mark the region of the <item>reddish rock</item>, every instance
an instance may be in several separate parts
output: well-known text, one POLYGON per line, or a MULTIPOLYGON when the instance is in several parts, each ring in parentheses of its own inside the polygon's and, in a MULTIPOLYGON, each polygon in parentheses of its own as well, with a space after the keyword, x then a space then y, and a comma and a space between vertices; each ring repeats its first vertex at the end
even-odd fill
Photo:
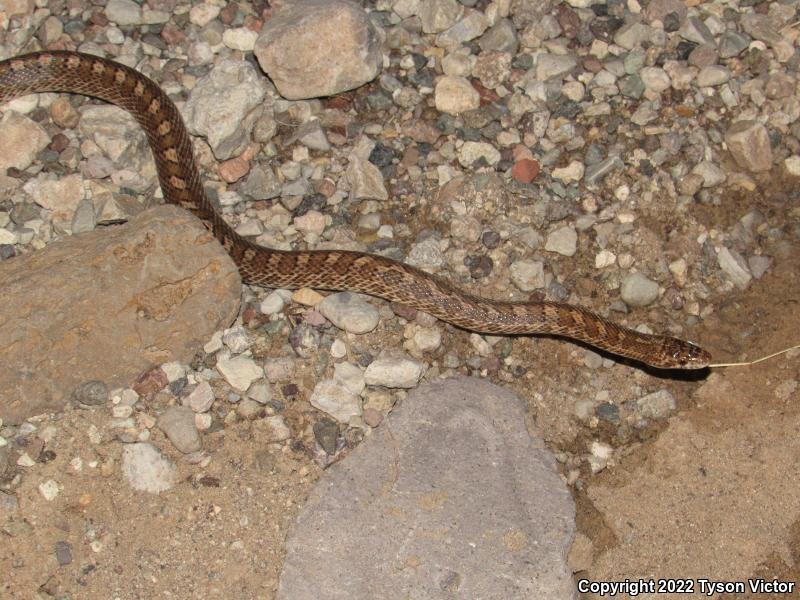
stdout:
POLYGON ((500 97, 497 93, 489 89, 474 79, 471 83, 472 87, 478 92, 480 99, 480 105, 483 106, 499 101, 500 97))
POLYGON ((321 194, 327 198, 329 198, 335 193, 336 189, 336 184, 330 177, 326 177, 321 180, 314 182, 314 188, 316 192, 321 194))
POLYGON ((218 172, 221 179, 228 183, 233 183, 239 180, 249 173, 250 167, 249 162, 241 157, 236 157, 225 161, 220 164, 218 172))
POLYGON ((139 376, 133 386, 133 389, 141 396, 152 394, 165 388, 169 382, 167 377, 163 370, 159 367, 155 367, 146 371, 139 376))
POLYGON ((186 33, 181 29, 173 25, 168 24, 163 27, 161 33, 161 37, 170 45, 177 45, 184 42, 187 37, 186 33))
POLYGON ((529 159, 523 159, 516 162, 512 168, 511 175, 516 181, 527 184, 533 181, 538 175, 541 169, 540 165, 537 160, 529 159))
POLYGON ((396 302, 391 302, 390 307, 394 313, 397 316, 405 319, 410 322, 415 320, 417 315, 417 309, 414 308, 407 305, 396 302))

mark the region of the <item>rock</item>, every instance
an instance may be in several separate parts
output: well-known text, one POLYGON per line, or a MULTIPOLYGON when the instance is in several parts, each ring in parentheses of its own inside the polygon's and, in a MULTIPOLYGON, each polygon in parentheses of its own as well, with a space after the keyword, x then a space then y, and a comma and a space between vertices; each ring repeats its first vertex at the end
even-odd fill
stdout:
POLYGON ((630 306, 647 306, 653 302, 658 298, 659 288, 658 284, 645 276, 638 271, 627 276, 624 280, 621 286, 620 292, 622 300, 630 306))
POLYGON ((290 138, 289 143, 293 143, 295 140, 300 142, 309 149, 322 152, 326 152, 330 150, 331 146, 326 134, 319 120, 315 119, 304 123, 299 126, 294 135, 290 138))
POLYGON ((240 189, 244 193, 256 200, 268 200, 279 196, 281 191, 281 184, 272 169, 266 166, 256 165, 250 171, 249 175, 240 189))
POLYGON ((605 268, 614 264, 615 264, 617 257, 614 253, 606 249, 599 252, 595 257, 595 268, 600 269, 605 268))
POLYGON ((659 20, 663 22, 666 17, 671 13, 675 13, 680 22, 686 19, 688 11, 687 7, 681 0, 653 0, 646 6, 646 15, 649 21, 659 20))
POLYGON ((614 42, 627 50, 631 50, 639 47, 645 42, 651 41, 653 37, 653 30, 648 26, 636 20, 632 20, 621 27, 620 27, 614 35, 614 42))
POLYGON ((268 381, 261 382, 258 382, 249 387, 246 396, 264 406, 272 400, 272 389, 268 381))
POLYGON ((37 123, 25 116, 12 111, 6 110, 0 123, 0 138, 3 142, 0 146, 0 172, 4 172, 9 168, 25 169, 30 166, 36 157, 50 142, 50 137, 44 129, 37 123))
POLYGON ((258 37, 258 33, 246 27, 240 27, 225 30, 222 38, 223 44, 229 48, 243 52, 248 52, 253 50, 258 37))
POLYGON ((47 501, 51 501, 55 499, 60 492, 60 487, 58 483, 54 480, 50 479, 43 482, 38 485, 38 489, 43 498, 47 501))
POLYGON ((285 301, 282 295, 276 291, 273 291, 264 298, 259 305, 259 311, 265 315, 270 315, 280 313, 283 309, 285 305, 285 301))
POLYGON ((277 593, 277 600, 320 600, 398 598, 509 600, 520 598, 567 599, 578 596, 565 558, 575 532, 573 502, 541 437, 532 438, 525 426, 526 412, 521 401, 510 393, 478 379, 461 378, 427 385, 413 393, 351 454, 325 472, 310 495, 286 544, 287 553, 277 593))
POLYGON ((702 185, 705 188, 713 187, 719 185, 725 181, 727 177, 725 172, 717 165, 710 161, 701 161, 692 169, 692 173, 701 177, 703 182, 702 185))
POLYGON ((622 95, 635 99, 640 99, 644 93, 645 89, 644 85, 638 74, 635 74, 630 76, 621 78, 619 84, 620 91, 622 95))
POLYGON ((36 7, 34 0, 4 0, 3 5, 3 11, 9 16, 19 16, 19 17, 31 15, 36 7))
POLYGON ((71 564, 73 560, 73 549, 70 543, 63 541, 58 541, 55 545, 55 555, 59 566, 65 566, 71 564))
POLYGON ((500 19, 478 40, 478 44, 484 53, 495 51, 512 54, 516 54, 519 48, 519 42, 514 25, 509 19, 500 19))
POLYGON ((309 402, 315 407, 330 415, 339 422, 347 423, 352 417, 359 416, 362 410, 360 398, 344 385, 335 380, 327 379, 317 383, 312 393, 309 402))
POLYGON ((658 93, 665 91, 671 86, 671 80, 668 74, 661 67, 644 67, 639 72, 642 82, 646 89, 658 93))
POLYGON ((413 347, 420 353, 431 352, 438 350, 442 342, 442 336, 441 331, 437 328, 419 327, 415 327, 412 339, 413 347))
POLYGON ((747 48, 749 44, 749 39, 745 36, 735 31, 727 31, 721 35, 719 45, 720 58, 727 59, 737 56, 747 48))
POLYGON ((590 446, 590 454, 587 458, 591 469, 593 473, 597 473, 603 470, 608 464, 613 457, 614 452, 613 447, 605 443, 598 441, 593 441, 590 446))
POLYGON ((527 184, 533 181, 538 175, 541 169, 539 162, 532 159, 524 158, 517 161, 512 168, 511 175, 516 181, 527 184))
POLYGON ((234 357, 226 356, 221 356, 217 361, 216 368, 234 390, 241 392, 245 392, 254 381, 264 376, 264 370, 251 358, 247 356, 238 356, 234 357))
MULTIPOLYGON (((697 67, 702 70, 698 73, 698 84, 701 85, 700 80, 708 81, 709 75, 713 76, 713 71, 703 74, 702 71, 711 66, 717 65, 719 58, 719 54, 717 48, 709 45, 703 44, 695 48, 690 54, 688 60, 689 65, 697 67)), ((730 78, 730 72, 723 67, 723 70, 728 73, 728 78, 730 78)))
POLYGON ((573 227, 569 226, 564 226, 555 230, 548 235, 546 240, 545 247, 545 251, 555 252, 565 256, 573 256, 577 250, 577 233, 573 227))
POLYGON ((584 180, 587 185, 594 185, 603 179, 606 175, 615 170, 623 169, 624 164, 619 156, 611 156, 597 163, 586 167, 584 174, 584 180))
POLYGON ((250 163, 240 157, 234 157, 220 164, 218 169, 218 173, 221 179, 228 183, 235 183, 247 175, 250 167, 250 163))
POLYGON ((130 114, 116 106, 106 104, 102 105, 87 105, 80 108, 79 131, 91 140, 102 150, 103 154, 91 156, 90 165, 97 170, 90 175, 97 177, 113 176, 115 182, 135 190, 143 192, 152 186, 157 180, 155 167, 145 134, 130 114))
POLYGON ((420 3, 419 12, 423 33, 437 33, 442 32, 455 25, 462 13, 462 9, 456 0, 428 0, 420 3))
POLYGON ((196 4, 189 10, 189 19, 191 23, 201 28, 206 26, 218 16, 221 10, 221 6, 204 2, 202 3, 196 4))
POLYGON ((371 362, 364 374, 365 382, 369 385, 378 385, 391 388, 410 388, 416 386, 424 371, 423 364, 409 358, 401 356, 397 357, 384 357, 371 362))
POLYGON ((739 166, 754 172, 768 171, 771 167, 773 159, 769 136, 766 127, 757 121, 747 120, 734 122, 725 133, 725 141, 731 153, 739 166))
POLYGON ((15 467, 11 458, 11 449, 7 444, 5 438, 0 437, 0 483, 5 483, 9 481, 14 477, 15 471, 15 467))
POLYGON ((236 413, 243 419, 252 421, 264 415, 264 409, 260 402, 247 398, 244 399, 236 405, 236 413))
POLYGON ((165 388, 169 382, 165 372, 159 367, 153 367, 140 374, 134 383, 133 389, 139 396, 153 394, 165 388))
POLYGON ((784 161, 784 165, 786 169, 787 173, 795 177, 800 177, 800 155, 795 154, 786 158, 784 161))
POLYGON ((72 394, 72 398, 77 402, 83 405, 90 406, 95 406, 104 404, 108 401, 109 393, 107 385, 102 381, 95 380, 86 382, 76 387, 72 394))
POLYGON ((593 545, 591 539, 585 535, 579 532, 576 537, 570 549, 568 557, 568 563, 573 573, 580 571, 585 571, 592 567, 594 554, 593 545))
POLYGON ((546 283, 544 273, 544 264, 542 261, 524 260, 518 260, 510 265, 510 272, 512 281, 522 292, 530 292, 545 287, 546 283))
POLYGON ((87 199, 82 199, 76 208, 71 223, 70 229, 73 234, 80 233, 93 230, 96 225, 96 218, 93 203, 87 199))
POLYGON ((126 444, 123 450, 121 470, 132 489, 156 494, 172 488, 177 477, 177 469, 170 459, 162 454, 157 448, 147 443, 126 444))
POLYGON ((739 289, 745 289, 749 284, 752 279, 752 275, 750 272, 746 262, 740 254, 734 250, 731 250, 722 245, 717 251, 717 257, 720 267, 739 289))
POLYGON ((376 166, 365 159, 355 156, 351 156, 346 175, 347 180, 350 186, 350 193, 352 198, 359 199, 371 199, 384 200, 388 199, 388 193, 385 187, 382 173, 376 166))
POLYGON ((137 25, 142 23, 142 7, 132 0, 109 0, 105 8, 105 16, 112 22, 122 26, 131 25, 137 25))
POLYGON ((465 77, 445 75, 437 81, 434 91, 434 98, 436 109, 442 112, 455 115, 479 108, 480 104, 480 96, 478 92, 465 77))
POLYGON ((688 263, 683 257, 672 262, 667 266, 674 279, 676 284, 680 287, 684 287, 687 281, 688 267, 688 263))
POLYGON ((540 54, 537 59, 536 66, 536 81, 546 81, 552 78, 560 78, 569 73, 576 67, 577 63, 576 59, 572 56, 566 55, 540 54))
POLYGON ((190 408, 181 406, 174 406, 169 408, 158 418, 157 425, 179 451, 185 454, 198 451, 202 449, 202 440, 196 427, 194 413, 190 408))
POLYGON ((83 177, 79 174, 73 174, 55 179, 43 174, 26 182, 23 188, 31 197, 36 204, 53 212, 53 224, 56 229, 62 232, 71 231, 76 209, 84 198, 84 184, 83 177))
POLYGON ((204 381, 198 384, 195 388, 183 401, 183 405, 187 406, 197 413, 202 413, 208 411, 211 407, 215 399, 214 393, 209 383, 204 381))
POLYGON ((751 13, 742 15, 741 26, 744 32, 750 35, 755 39, 763 41, 772 46, 777 46, 783 41, 781 33, 776 29, 774 20, 771 16, 764 14, 751 13))
POLYGON ((584 176, 585 168, 584 164, 576 160, 572 160, 566 167, 553 169, 551 174, 553 178, 563 181, 564 183, 577 182, 584 176))
POLYGON ((730 80, 731 76, 731 72, 726 68, 719 65, 710 65, 701 69, 698 74, 696 79, 697 85, 703 87, 718 86, 730 80))
POLYGON ((466 141, 461 147, 458 152, 458 159, 460 164, 464 167, 468 168, 474 165, 478 161, 482 159, 488 166, 495 166, 501 160, 501 154, 493 145, 486 142, 482 142, 466 141))
POLYGON ((698 17, 694 16, 688 18, 678 32, 680 36, 689 41, 698 44, 702 44, 717 45, 713 35, 703 21, 698 17))
POLYGON ((444 265, 445 259, 440 243, 436 238, 429 238, 421 242, 414 244, 408 254, 406 262, 411 265, 429 271, 434 271, 444 265))
POLYGON ((301 232, 305 234, 311 234, 317 236, 322 235, 326 226, 326 216, 318 211, 312 210, 295 218, 293 222, 294 226, 301 232))
POLYGON ((286 4, 266 22, 255 45, 254 52, 263 70, 268 74, 283 97, 292 100, 330 96, 359 87, 375 78, 382 67, 381 35, 367 13, 355 3, 339 0, 308 0, 302 3, 286 4))
POLYGON ((661 419, 665 418, 676 409, 676 401, 673 395, 667 390, 661 390, 641 397, 636 400, 637 413, 644 418, 651 419, 661 419))
POLYGON ((472 40, 481 35, 488 28, 488 21, 483 12, 476 10, 468 10, 465 16, 448 29, 437 35, 436 40, 436 46, 443 48, 456 48, 465 42, 472 40))
POLYGON ((249 62, 227 58, 218 64, 206 76, 200 79, 192 90, 182 112, 190 132, 206 138, 214 154, 218 159, 225 160, 241 153, 250 142, 250 130, 253 123, 260 113, 260 105, 266 94, 267 86, 263 78, 249 62))
POLYGON ((459 77, 468 77, 473 67, 477 60, 476 57, 470 54, 468 49, 462 47, 446 55, 442 60, 441 64, 444 75, 459 77))
POLYGON ((327 295, 317 307, 320 312, 324 316, 336 326, 350 333, 363 334, 375 329, 379 321, 379 312, 373 305, 362 299, 357 295, 349 292, 342 292, 327 295))
POLYGON ((253 342, 249 334, 245 328, 241 326, 235 326, 223 332, 222 340, 223 344, 234 354, 239 354, 247 350, 251 346, 253 342))
POLYGON ((10 424, 47 410, 60 409, 77 385, 90 380, 103 380, 110 388, 126 386, 155 363, 177 360, 186 364, 215 330, 225 328, 237 315, 240 299, 240 277, 231 259, 195 216, 173 206, 162 206, 141 213, 122 226, 80 234, 52 244, 39 252, 0 262, 0 279, 3 283, 4 319, 0 324, 0 413, 10 424))
POLYGON ((762 255, 755 255, 748 258, 747 262, 749 270, 754 278, 759 279, 769 270, 772 265, 772 260, 770 257, 762 255))
POLYGON ((258 421, 254 426, 254 431, 259 432, 263 432, 263 437, 257 434, 257 439, 272 443, 285 441, 291 439, 291 431, 289 427, 286 423, 284 417, 280 415, 275 415, 258 421))
POLYGON ((354 394, 359 395, 363 392, 365 385, 364 374, 361 368, 349 362, 335 363, 334 370, 334 380, 342 384, 354 394))

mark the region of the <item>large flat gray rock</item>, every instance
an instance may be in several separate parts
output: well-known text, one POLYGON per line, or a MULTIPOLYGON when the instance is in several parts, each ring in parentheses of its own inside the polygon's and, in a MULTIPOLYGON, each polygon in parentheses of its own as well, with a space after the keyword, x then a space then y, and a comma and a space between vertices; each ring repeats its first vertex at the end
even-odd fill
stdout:
POLYGON ((281 600, 426 600, 479 599, 484 600, 543 599, 563 600, 577 597, 566 556, 575 532, 573 500, 556 470, 554 459, 538 436, 532 438, 525 426, 525 412, 522 402, 508 391, 478 379, 460 378, 426 385, 413 392, 353 453, 327 471, 314 489, 287 542, 287 554, 277 598, 281 600))

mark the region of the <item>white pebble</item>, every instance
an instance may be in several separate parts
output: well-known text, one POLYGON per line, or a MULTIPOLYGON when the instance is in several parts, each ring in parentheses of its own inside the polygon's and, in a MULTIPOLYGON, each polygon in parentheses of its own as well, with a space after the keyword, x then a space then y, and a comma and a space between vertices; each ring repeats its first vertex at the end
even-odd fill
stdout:
POLYGON ((46 481, 42 483, 38 486, 39 491, 46 501, 51 501, 56 498, 59 493, 59 486, 57 482, 51 479, 46 481))
POLYGON ((595 268, 600 269, 610 266, 614 264, 616 260, 616 255, 612 252, 608 250, 602 250, 595 256, 595 268))
POLYGON ((259 310, 262 314, 267 315, 276 314, 282 311, 285 305, 285 302, 282 296, 277 291, 273 291, 262 300, 259 306, 259 310))
POLYGON ((240 356, 235 358, 225 357, 219 358, 216 365, 217 370, 236 391, 245 392, 253 382, 263 376, 264 372, 263 368, 256 364, 252 358, 240 356))
POLYGON ((337 338, 333 342, 331 345, 330 353, 332 357, 337 358, 342 358, 346 356, 347 351, 346 344, 342 340, 337 338))

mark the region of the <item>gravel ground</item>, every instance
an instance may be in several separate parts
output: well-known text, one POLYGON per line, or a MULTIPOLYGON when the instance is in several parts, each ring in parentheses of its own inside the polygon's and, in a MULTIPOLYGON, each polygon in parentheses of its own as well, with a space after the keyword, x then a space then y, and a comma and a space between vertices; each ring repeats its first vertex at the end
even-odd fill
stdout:
MULTIPOLYGON (((798 10, 795 2, 650 2, 384 1, 363 3, 377 42, 341 68, 359 87, 331 92, 326 78, 286 78, 277 66, 268 80, 256 67, 252 53, 282 3, 187 4, 173 1, 24 2, 0 2, 0 57, 37 49, 75 49, 120 60, 155 78, 183 109, 209 190, 236 231, 266 245, 284 248, 348 248, 384 254, 441 274, 469 290, 500 299, 546 299, 579 303, 624 324, 699 341, 723 361, 749 359, 796 343, 800 220, 796 191, 800 168, 798 10), (227 114, 224 128, 206 115, 227 114)), ((750 370, 665 376, 558 339, 478 336, 445 325, 424 314, 357 295, 245 288, 238 321, 209 340, 191 364, 160 364, 126 389, 86 388, 66 411, 0 427, 0 505, 7 552, 0 552, 4 594, 14 598, 274 597, 286 530, 321 470, 344 457, 418 383, 463 373, 501 382, 523 398, 557 458, 579 507, 579 539, 570 558, 578 580, 651 576, 796 578, 800 544, 791 447, 778 451, 797 430, 798 352, 750 370), (699 473, 713 465, 735 489, 704 496, 702 506, 681 495, 696 482, 662 486, 689 464, 699 473), (703 537, 736 550, 723 561, 702 548, 691 562, 679 562, 655 542, 665 522, 686 533, 672 544, 689 547, 703 537), (649 505, 638 506, 646 473, 656 473, 649 505), (721 536, 729 518, 753 527, 721 536), (131 492, 131 488, 170 490, 157 496, 131 492), (726 447, 720 464, 705 455, 726 447), (754 532, 767 519, 770 539, 754 532), (147 464, 145 481, 130 474, 147 464), (737 502, 714 504, 730 492, 737 502), (640 536, 625 530, 625 514, 640 536)), ((0 261, 35 252, 57 238, 123 220, 159 199, 153 161, 132 120, 87 98, 45 94, 4 108, 1 138, 20 142, 0 148, 0 261)), ((338 48, 326 57, 312 46, 303 60, 336 63, 338 48)))

